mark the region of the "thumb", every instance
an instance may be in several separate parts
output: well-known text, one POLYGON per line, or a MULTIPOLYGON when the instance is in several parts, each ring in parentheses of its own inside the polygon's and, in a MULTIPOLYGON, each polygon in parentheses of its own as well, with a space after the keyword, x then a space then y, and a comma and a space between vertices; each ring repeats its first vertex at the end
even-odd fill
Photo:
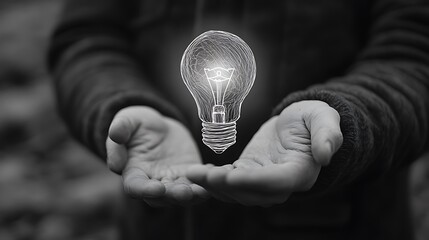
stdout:
POLYGON ((128 109, 123 109, 117 113, 112 121, 110 126, 108 135, 111 140, 118 144, 123 144, 127 143, 130 139, 135 130, 137 129, 139 124, 136 119, 139 119, 134 117, 133 116, 133 112, 128 109))
POLYGON ((327 103, 319 102, 322 104, 315 107, 310 113, 305 120, 307 127, 310 131, 311 137, 311 150, 314 158, 316 162, 324 166, 328 165, 331 159, 334 154, 341 146, 343 142, 343 137, 340 126, 340 117, 337 111, 331 107, 327 103))
POLYGON ((108 168, 112 171, 118 174, 121 174, 127 162, 128 155, 126 147, 123 145, 118 144, 114 142, 108 137, 106 141, 107 161, 108 168))

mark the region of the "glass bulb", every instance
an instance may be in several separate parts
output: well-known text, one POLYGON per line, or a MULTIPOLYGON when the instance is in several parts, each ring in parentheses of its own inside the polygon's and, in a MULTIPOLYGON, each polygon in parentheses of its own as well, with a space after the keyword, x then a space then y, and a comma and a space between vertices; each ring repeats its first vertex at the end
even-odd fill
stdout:
POLYGON ((244 99, 249 92, 254 82, 256 75, 256 65, 253 53, 250 48, 242 39, 235 35, 224 31, 207 31, 195 38, 186 49, 181 60, 181 74, 184 82, 191 93, 197 105, 199 117, 202 122, 203 130, 202 128, 203 143, 209 147, 218 154, 223 153, 225 150, 236 142, 236 122, 240 116, 241 106, 244 99))

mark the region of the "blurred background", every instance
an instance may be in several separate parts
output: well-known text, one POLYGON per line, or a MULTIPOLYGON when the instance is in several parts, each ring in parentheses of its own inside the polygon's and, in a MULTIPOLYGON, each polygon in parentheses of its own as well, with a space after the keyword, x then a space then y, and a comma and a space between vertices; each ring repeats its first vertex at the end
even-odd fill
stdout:
POLYGON ((54 25, 62 3, 60 0, 0 0, 0 240, 18 240, 35 239, 39 240, 96 239, 118 239, 117 223, 122 194, 119 177, 109 172, 102 162, 72 140, 55 111, 55 99, 48 74, 45 68, 45 54, 50 33, 54 25))
MULTIPOLYGON (((48 74, 45 67, 45 56, 50 34, 54 26, 63 0, 0 0, 0 240, 31 239, 41 240, 74 239, 118 239, 119 235, 117 225, 120 217, 123 200, 119 177, 109 172, 102 162, 77 143, 73 141, 55 111, 55 99, 48 74)), ((418 240, 429 240, 429 153, 412 166, 410 177, 410 198, 416 235, 418 240)))

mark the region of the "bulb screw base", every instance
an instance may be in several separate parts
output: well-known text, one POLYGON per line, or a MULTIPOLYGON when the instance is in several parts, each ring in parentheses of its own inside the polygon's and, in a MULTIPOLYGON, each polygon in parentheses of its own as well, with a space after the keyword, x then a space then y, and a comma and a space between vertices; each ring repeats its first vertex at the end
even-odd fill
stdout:
POLYGON ((218 123, 202 122, 202 127, 203 125, 202 131, 203 143, 215 152, 215 153, 220 154, 224 152, 225 150, 236 142, 236 122, 224 123, 218 123))

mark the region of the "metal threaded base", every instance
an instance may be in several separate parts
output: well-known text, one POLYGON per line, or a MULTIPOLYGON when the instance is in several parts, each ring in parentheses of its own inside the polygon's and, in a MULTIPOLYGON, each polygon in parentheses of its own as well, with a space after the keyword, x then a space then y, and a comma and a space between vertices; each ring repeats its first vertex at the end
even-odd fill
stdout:
POLYGON ((213 150, 215 153, 220 154, 224 152, 225 150, 236 142, 236 122, 224 123, 216 123, 202 122, 202 127, 203 125, 202 131, 203 143, 213 150))

